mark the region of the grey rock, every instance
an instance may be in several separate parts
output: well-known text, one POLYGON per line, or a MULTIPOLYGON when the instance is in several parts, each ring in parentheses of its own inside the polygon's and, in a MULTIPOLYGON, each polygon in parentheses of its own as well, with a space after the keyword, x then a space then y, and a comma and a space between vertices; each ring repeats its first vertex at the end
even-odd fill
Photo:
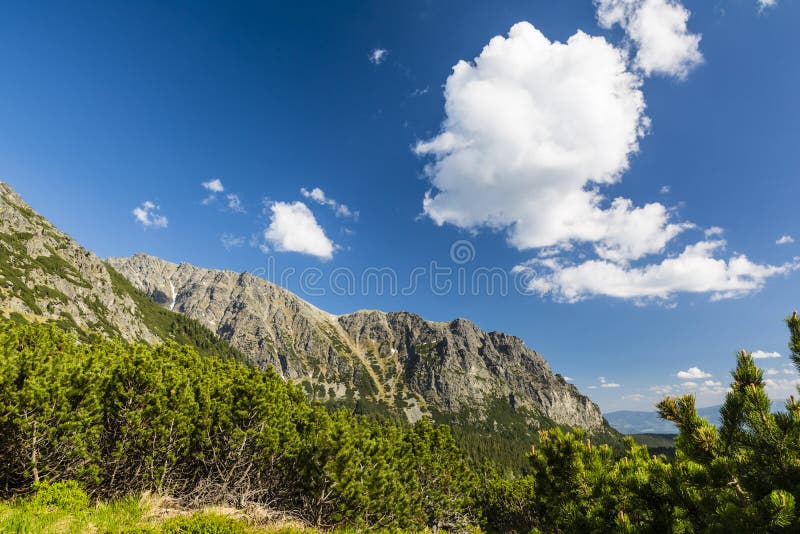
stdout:
POLYGON ((289 291, 259 277, 244 273, 204 269, 185 264, 177 264, 141 254, 126 258, 110 258, 108 262, 152 298, 207 325, 262 367, 272 366, 290 380, 304 382, 317 400, 334 400, 346 397, 364 398, 394 406, 411 420, 433 412, 483 411, 494 399, 506 399, 513 407, 528 408, 561 424, 597 431, 603 427, 603 418, 597 405, 552 371, 543 356, 525 346, 520 338, 497 332, 486 333, 465 318, 447 323, 428 321, 414 314, 402 312, 361 311, 337 317, 314 307, 289 291))

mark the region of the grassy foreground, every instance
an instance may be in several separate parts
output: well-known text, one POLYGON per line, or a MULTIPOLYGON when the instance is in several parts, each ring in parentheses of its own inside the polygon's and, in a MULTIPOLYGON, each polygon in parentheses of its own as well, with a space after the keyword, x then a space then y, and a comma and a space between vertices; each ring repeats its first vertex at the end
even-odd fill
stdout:
MULTIPOLYGON (((25 534, 74 533, 123 534, 180 534, 316 534, 318 530, 307 527, 298 521, 256 508, 242 510, 224 507, 211 507, 190 511, 173 508, 170 500, 147 494, 137 498, 128 497, 106 502, 91 503, 87 494, 74 482, 64 482, 51 485, 43 485, 31 496, 0 503, 0 532, 25 534)), ((341 534, 357 531, 337 530, 341 534)))

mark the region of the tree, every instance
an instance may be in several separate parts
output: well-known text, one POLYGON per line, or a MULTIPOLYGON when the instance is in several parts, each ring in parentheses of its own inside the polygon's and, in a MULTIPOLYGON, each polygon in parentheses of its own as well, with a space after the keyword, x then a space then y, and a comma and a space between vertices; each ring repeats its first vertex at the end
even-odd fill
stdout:
MULTIPOLYGON (((770 399, 766 393, 763 371, 757 367, 751 353, 742 350, 737 356, 737 366, 732 374, 733 382, 721 410, 722 425, 719 432, 711 425, 697 416, 693 395, 676 398, 666 397, 658 406, 660 415, 676 424, 680 432, 677 442, 677 467, 682 486, 688 488, 679 495, 696 529, 712 532, 750 531, 755 532, 800 532, 796 503, 800 495, 800 405, 793 396, 786 402, 786 412, 772 412, 770 399)), ((800 372, 800 320, 795 312, 787 321, 791 337, 789 345, 793 362, 800 372)))

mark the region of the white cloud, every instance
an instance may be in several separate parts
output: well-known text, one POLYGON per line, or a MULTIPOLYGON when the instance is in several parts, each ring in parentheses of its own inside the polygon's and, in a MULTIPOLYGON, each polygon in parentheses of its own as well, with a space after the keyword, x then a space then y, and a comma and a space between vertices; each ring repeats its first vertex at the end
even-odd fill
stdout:
POLYGON ((792 236, 788 235, 782 235, 775 243, 779 245, 790 244, 794 243, 794 239, 792 236))
POLYGON ((769 376, 772 376, 780 374, 780 371, 776 369, 772 368, 769 368, 764 370, 764 373, 769 376))
POLYGON ((720 227, 716 226, 711 227, 704 230, 704 235, 706 238, 710 238, 720 236, 724 234, 724 230, 720 227))
POLYGON ((224 187, 220 179, 213 179, 206 182, 202 182, 201 186, 212 193, 220 193, 224 191, 224 187))
POLYGON ((270 207, 271 213, 270 224, 263 234, 264 238, 275 250, 287 252, 295 252, 312 255, 324 259, 331 259, 335 248, 334 243, 326 236, 324 231, 318 223, 310 209, 302 202, 287 203, 283 202, 273 202, 270 207))
POLYGON ((201 183, 201 186, 209 192, 209 195, 200 202, 204 205, 207 205, 215 201, 218 195, 224 191, 224 187, 220 179, 213 179, 208 181, 201 183))
POLYGON ((678 292, 699 293, 711 293, 713 301, 743 296, 760 290, 768 278, 797 269, 799 265, 797 261, 779 266, 764 265, 753 263, 745 255, 738 255, 726 260, 713 257, 715 252, 724 247, 724 241, 702 241, 687 247, 677 256, 664 259, 661 263, 647 265, 642 267, 631 267, 602 260, 591 260, 577 264, 567 264, 554 258, 534 259, 514 268, 515 273, 525 275, 527 290, 542 295, 550 295, 557 300, 565 302, 577 302, 594 295, 643 301, 652 300, 668 300, 678 292))
POLYGON ((223 233, 220 237, 220 241, 226 250, 243 246, 245 242, 245 238, 242 236, 236 236, 230 233, 223 233))
POLYGON ((639 77, 627 70, 624 53, 600 37, 593 37, 579 31, 565 43, 552 42, 530 24, 524 21, 513 26, 507 38, 495 36, 473 63, 459 62, 445 84, 446 116, 440 135, 416 144, 415 153, 436 159, 425 168, 434 188, 424 198, 424 211, 438 226, 446 223, 473 230, 480 228, 507 229, 509 243, 519 249, 539 248, 575 242, 591 242, 600 256, 616 261, 634 259, 663 250, 669 240, 692 225, 671 223, 670 211, 658 202, 639 207, 623 197, 609 202, 596 188, 618 182, 649 123, 639 77))
POLYGON ((759 7, 759 11, 762 11, 767 8, 776 6, 777 4, 777 0, 757 0, 758 5, 759 7))
POLYGON ((646 396, 640 393, 635 393, 633 394, 625 395, 620 398, 623 400, 629 400, 638 402, 644 400, 645 400, 646 396))
MULTIPOLYGON (((760 290, 769 277, 796 269, 798 262, 777 266, 757 264, 740 254, 730 258, 719 257, 724 248, 720 227, 706 229, 706 240, 687 245, 682 252, 670 246, 676 237, 697 225, 677 220, 673 210, 658 202, 635 205, 629 198, 606 198, 602 188, 619 182, 648 127, 641 75, 628 69, 627 53, 599 37, 593 37, 579 31, 564 43, 551 41, 527 21, 512 26, 507 37, 495 36, 473 62, 459 61, 444 85, 446 116, 438 135, 415 144, 415 154, 433 158, 424 168, 433 188, 424 197, 423 212, 437 225, 449 224, 474 232, 482 229, 505 230, 509 244, 519 250, 536 249, 539 257, 514 268, 527 276, 526 285, 530 291, 572 303, 598 294, 640 302, 671 300, 677 292, 711 293, 714 300, 741 296, 760 290), (563 259, 572 250, 577 263, 563 259), (661 255, 643 265, 646 256, 661 255)), ((610 10, 605 17, 623 17, 628 28, 643 26, 642 33, 654 32, 652 15, 664 10, 668 19, 689 14, 674 0, 610 0, 601 2, 609 10, 615 4, 621 11, 616 16, 610 10)), ((681 27, 667 23, 668 36, 681 27)))
POLYGON ((598 379, 600 383, 600 387, 603 388, 618 388, 622 386, 618 383, 611 382, 607 381, 606 377, 598 377, 598 379))
POLYGON ((413 91, 412 92, 409 96, 412 97, 422 96, 428 94, 429 90, 429 87, 425 86, 427 87, 420 89, 418 88, 413 91))
POLYGON ((662 185, 659 191, 662 194, 669 194, 671 191, 671 187, 668 185, 662 185))
POLYGON ((389 53, 389 51, 385 49, 381 48, 375 48, 370 52, 369 59, 370 62, 376 65, 382 64, 386 59, 389 53))
POLYGON ((227 203, 228 208, 232 211, 239 213, 246 213, 246 211, 242 205, 240 198, 237 194, 228 194, 226 197, 228 202, 227 203))
POLYGON ((327 196, 323 190, 318 187, 316 187, 310 190, 302 187, 300 191, 304 197, 312 200, 321 205, 327 206, 333 210, 337 217, 352 218, 357 221, 360 212, 351 210, 347 205, 342 204, 327 196))
POLYGON ((698 383, 699 378, 695 378, 692 380, 688 380, 678 384, 652 386, 648 389, 655 393, 658 398, 662 398, 665 396, 671 396, 688 393, 694 394, 697 400, 698 406, 704 406, 717 404, 721 402, 729 388, 722 385, 720 381, 707 380, 698 383))
POLYGON ((145 229, 152 228, 166 228, 168 225, 168 221, 167 217, 159 213, 160 207, 152 202, 150 201, 146 201, 132 211, 136 219, 145 229))
POLYGON ((688 380, 697 379, 702 379, 709 378, 713 375, 703 371, 697 367, 692 367, 685 371, 680 371, 675 375, 681 379, 690 379, 688 380))
POLYGON ((665 396, 674 394, 674 387, 671 385, 656 385, 658 386, 653 386, 648 389, 653 392, 660 396, 665 396))
POLYGON ((768 378, 764 379, 765 390, 772 400, 785 400, 791 395, 798 396, 798 385, 800 385, 800 378, 794 377, 796 378, 780 378, 776 379, 768 378))
POLYGON ((595 0, 599 24, 605 28, 610 28, 617 24, 624 30, 627 38, 636 50, 632 63, 647 76, 654 74, 669 75, 683 80, 693 68, 702 63, 703 57, 699 49, 700 35, 691 33, 686 26, 691 13, 677 0, 595 0))
MULTIPOLYGON (((201 183, 201 186, 209 192, 209 195, 201 201, 204 206, 216 201, 218 196, 226 190, 220 179, 217 178, 201 183)), ((225 196, 227 208, 237 213, 246 213, 238 194, 230 193, 225 196)))
POLYGON ((779 358, 783 356, 780 353, 776 352, 769 352, 761 350, 757 350, 750 353, 754 359, 758 359, 779 358))

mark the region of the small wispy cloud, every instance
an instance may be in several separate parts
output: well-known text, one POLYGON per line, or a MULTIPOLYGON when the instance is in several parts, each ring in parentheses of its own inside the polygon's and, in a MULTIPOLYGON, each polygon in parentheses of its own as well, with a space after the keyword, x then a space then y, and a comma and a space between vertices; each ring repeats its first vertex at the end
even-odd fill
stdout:
POLYGON ((237 236, 233 234, 229 233, 223 233, 220 237, 220 241, 223 246, 227 250, 243 246, 245 242, 245 238, 242 236, 237 236))
POLYGON ((759 12, 763 12, 765 9, 776 6, 777 4, 777 0, 757 0, 758 5, 759 9, 759 12))
POLYGON ((151 201, 148 200, 144 202, 139 206, 135 208, 132 212, 136 219, 145 229, 154 228, 166 228, 168 225, 168 221, 167 217, 159 213, 160 207, 151 201))
POLYGON ((224 187, 220 179, 216 178, 205 182, 201 182, 201 187, 208 191, 209 195, 200 202, 204 205, 207 205, 215 201, 218 194, 224 192, 224 187))
POLYGON ((659 191, 662 194, 669 194, 671 191, 671 187, 668 185, 662 185, 659 191))
POLYGON ((620 398, 623 400, 627 400, 639 402, 647 398, 645 395, 640 393, 635 393, 633 394, 625 395, 620 398))
POLYGON ((370 62, 376 65, 380 65, 385 61, 388 56, 389 52, 387 49, 381 48, 375 48, 370 52, 369 57, 370 62))
POLYGON ((237 194, 229 194, 226 196, 227 200, 227 205, 230 210, 237 213, 246 213, 246 211, 242 205, 242 202, 237 194))
POLYGON ((598 379, 600 383, 600 387, 605 388, 617 388, 621 387, 621 384, 613 382, 609 382, 606 377, 600 376, 598 379))
POLYGON ((332 209, 337 217, 351 218, 357 221, 359 216, 359 211, 351 210, 347 205, 340 203, 333 199, 327 196, 325 192, 320 187, 316 187, 310 190, 302 187, 300 191, 303 196, 321 205, 327 206, 332 209))
POLYGON ((224 191, 224 187, 220 179, 213 179, 208 181, 201 184, 203 188, 213 193, 220 193, 224 191))
MULTIPOLYGON (((200 184, 209 194, 200 203, 204 205, 208 205, 216 201, 220 195, 225 192, 225 188, 222 182, 219 178, 215 178, 200 184)), ((233 193, 229 193, 224 196, 225 206, 234 213, 247 213, 238 194, 233 193)))
POLYGON ((770 352, 762 350, 757 350, 750 353, 754 359, 760 359, 779 358, 783 356, 780 353, 776 352, 770 352))
POLYGON ((774 242, 778 245, 791 244, 795 242, 794 238, 790 235, 787 234, 783 235, 778 239, 774 242))
POLYGON ((425 95, 429 93, 429 87, 425 86, 427 87, 421 89, 419 88, 418 88, 411 92, 409 96, 412 97, 416 97, 425 95))
POLYGON ((711 378, 711 374, 703 371, 697 367, 691 367, 684 371, 680 371, 676 374, 677 378, 687 380, 693 380, 700 379, 711 378))

